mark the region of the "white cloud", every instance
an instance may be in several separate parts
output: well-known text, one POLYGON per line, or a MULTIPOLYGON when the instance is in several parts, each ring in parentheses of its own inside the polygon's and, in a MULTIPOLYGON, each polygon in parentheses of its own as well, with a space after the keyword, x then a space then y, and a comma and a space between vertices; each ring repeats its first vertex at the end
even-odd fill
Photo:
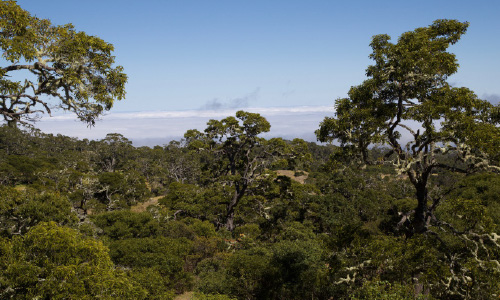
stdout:
MULTIPOLYGON (((61 134, 79 138, 100 139, 105 137, 107 133, 120 133, 134 142, 135 145, 146 145, 150 146, 166 144, 171 140, 179 140, 187 130, 194 129, 203 130, 206 126, 207 121, 211 119, 219 119, 234 115, 238 109, 208 110, 137 112, 111 112, 96 123, 95 127, 89 128, 84 124, 80 122, 71 114, 66 114, 50 117, 45 117, 35 125, 46 133, 61 134)), ((326 106, 303 106, 297 107, 249 108, 244 110, 261 114, 271 123, 271 132, 262 135, 267 138, 280 137, 291 139, 296 137, 311 141, 316 141, 314 133, 325 116, 332 116, 334 107, 326 106)))

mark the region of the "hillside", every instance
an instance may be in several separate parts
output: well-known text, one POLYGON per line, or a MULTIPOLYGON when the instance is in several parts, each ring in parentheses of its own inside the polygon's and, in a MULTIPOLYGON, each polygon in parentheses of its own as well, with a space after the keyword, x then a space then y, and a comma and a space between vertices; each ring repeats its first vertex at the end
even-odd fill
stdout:
MULTIPOLYGON (((264 164, 260 174, 255 177, 234 209, 234 229, 230 231, 226 228, 227 209, 241 176, 221 173, 220 163, 224 161, 182 142, 154 148, 134 148, 125 137, 114 134, 100 141, 89 141, 1 127, 0 169, 1 189, 0 223, 2 236, 2 267, 0 272, 2 296, 14 292, 7 287, 32 286, 34 277, 48 283, 58 278, 96 285, 84 270, 87 255, 99 255, 102 259, 89 275, 100 271, 102 265, 114 266, 106 272, 108 282, 120 283, 128 295, 135 299, 238 299, 327 299, 333 296, 348 299, 369 299, 375 292, 394 298, 433 294, 444 299, 450 290, 463 291, 461 280, 470 280, 466 291, 481 295, 498 284, 494 262, 498 253, 495 234, 500 228, 500 175, 482 172, 465 176, 451 172, 433 173, 431 195, 441 195, 439 206, 426 234, 411 235, 411 213, 415 206, 414 190, 407 176, 399 176, 392 165, 370 166, 334 159, 334 147, 287 141, 272 145, 297 148, 292 153, 302 153, 301 159, 285 155, 273 164, 264 164), (24 279, 13 275, 16 269, 30 267, 24 279), (77 270, 79 278, 61 271, 66 268, 77 270), (39 257, 49 257, 49 261, 38 261, 39 257), (80 247, 88 247, 84 255, 80 247), (476 253, 478 242, 482 250, 476 253)), ((381 149, 373 149, 373 156, 379 155, 381 149)), ((70 294, 81 293, 72 286, 70 294)))

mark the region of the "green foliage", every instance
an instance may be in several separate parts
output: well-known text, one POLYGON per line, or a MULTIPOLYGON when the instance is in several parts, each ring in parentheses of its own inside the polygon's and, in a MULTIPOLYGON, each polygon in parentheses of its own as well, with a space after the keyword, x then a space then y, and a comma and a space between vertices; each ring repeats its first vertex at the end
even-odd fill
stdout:
MULTIPOLYGON (((348 98, 337 100, 336 118, 326 118, 317 134, 325 141, 339 140, 342 146, 310 144, 301 140, 263 139, 260 134, 269 131, 270 125, 261 115, 240 111, 233 117, 209 121, 204 132, 189 130, 184 139, 164 146, 134 148, 127 137, 114 133, 97 142, 44 134, 33 128, 0 127, 0 299, 174 299, 175 295, 194 290, 193 299, 497 299, 500 291, 500 197, 500 176, 480 171, 498 167, 498 110, 463 88, 453 88, 445 81, 459 66, 446 47, 458 41, 468 24, 440 19, 430 26, 405 33, 393 44, 386 35, 375 36, 372 42, 374 65, 367 68, 368 80, 350 90, 348 98), (283 168, 308 177, 305 184, 278 172, 283 168), (149 208, 136 204, 148 200, 149 208), (412 129, 415 120, 421 128, 412 129)), ((112 69, 108 45, 97 39, 74 31, 71 26, 55 26, 31 16, 11 0, 0 3, 2 35, 0 39, 5 60, 15 60, 1 70, 4 79, 15 71, 12 67, 39 61, 32 45, 44 35, 37 35, 42 25, 54 39, 50 54, 65 48, 65 55, 79 61, 86 46, 88 55, 96 55, 89 68, 103 60, 102 67, 112 69)), ((53 87, 47 67, 61 68, 59 90, 71 85, 75 69, 62 62, 40 61, 31 71, 42 77, 40 98, 53 87)), ((91 124, 96 112, 106 108, 112 99, 92 98, 80 109, 75 87, 69 92, 73 110, 91 124)), ((3 79, 3 92, 14 93, 24 86, 3 79)), ((30 110, 18 115, 3 114, 7 121, 30 120, 30 110)), ((13 97, 4 97, 4 111, 13 97)), ((121 88, 111 85, 109 95, 121 88)), ((88 74, 74 80, 89 80, 88 74)), ((88 88, 99 86, 88 82, 88 88)))
POLYGON ((325 278, 327 269, 321 261, 322 253, 321 245, 316 241, 287 240, 279 242, 269 247, 255 247, 238 251, 230 255, 222 255, 202 261, 196 269, 200 280, 197 285, 198 290, 207 294, 226 294, 241 299, 301 299, 314 297, 321 294, 323 279, 325 278))
POLYGON ((479 99, 473 92, 466 88, 451 87, 446 80, 458 70, 458 64, 454 54, 447 52, 449 46, 455 44, 466 31, 469 23, 462 23, 455 20, 436 20, 432 25, 403 33, 396 43, 391 43, 389 35, 377 35, 373 37, 371 45, 373 51, 370 57, 376 63, 367 68, 366 73, 368 77, 361 85, 352 87, 349 92, 349 97, 336 100, 336 117, 324 119, 316 133, 320 141, 327 142, 338 140, 348 156, 358 155, 358 160, 366 164, 374 163, 368 155, 368 146, 375 144, 385 144, 392 150, 377 163, 388 162, 395 164, 398 174, 406 174, 415 188, 418 202, 408 231, 412 233, 424 233, 428 227, 426 219, 431 217, 436 206, 428 206, 429 195, 428 186, 429 178, 435 169, 443 169, 465 173, 487 168, 499 169, 490 158, 498 154, 500 139, 499 119, 495 117, 498 109, 487 101, 479 99), (439 159, 441 154, 454 155, 462 165, 444 163, 439 159), (413 128, 416 121, 419 128, 413 128))
MULTIPOLYGON (((268 169, 255 176, 235 209, 235 228, 232 232, 223 228, 228 202, 235 195, 234 183, 242 179, 239 173, 219 173, 220 153, 201 150, 189 152, 181 142, 162 148, 133 148, 122 135, 110 135, 105 140, 90 142, 43 134, 36 130, 26 131, 3 127, 0 131, 0 163, 9 166, 2 175, 0 211, 3 238, 0 247, 3 259, 14 252, 14 241, 24 239, 40 222, 53 221, 79 228, 78 238, 86 241, 85 235, 98 238, 111 249, 108 255, 112 271, 123 284, 133 284, 139 298, 169 299, 196 286, 199 297, 262 299, 304 299, 406 297, 406 291, 414 291, 415 296, 442 299, 488 299, 497 292, 499 271, 495 262, 500 260, 500 254, 496 232, 500 223, 497 175, 488 173, 464 176, 454 174, 449 170, 433 172, 430 181, 436 188, 429 191, 430 198, 439 200, 427 233, 407 237, 399 225, 405 215, 411 222, 412 212, 417 204, 414 187, 407 177, 396 174, 391 166, 368 165, 365 169, 354 163, 335 158, 309 174, 306 185, 268 169), (130 206, 147 198, 149 182, 148 178, 155 180, 156 189, 167 191, 157 206, 140 213, 129 211, 130 206), (184 170, 178 169, 183 157, 194 161, 184 170), (180 160, 170 160, 170 155, 178 156, 180 160), (177 169, 179 177, 171 176, 177 169)), ((32 277, 31 265, 23 263, 14 271, 4 272, 0 281, 8 285, 34 286, 39 282, 32 277)), ((283 166, 293 166, 287 155, 293 151, 291 142, 276 139, 259 144, 268 152, 278 148, 283 166)), ((377 161, 384 157, 388 150, 380 148, 368 150, 368 157, 377 161)), ((457 158, 450 154, 441 154, 435 157, 442 163, 451 164, 457 158)), ((2 269, 9 270, 20 258, 4 259, 2 269)), ((37 266, 37 274, 47 274, 49 267, 37 266)), ((56 298, 60 290, 54 288, 50 297, 56 298)), ((325 146, 324 154, 330 154, 333 146, 325 146)), ((317 145, 316 155, 321 155, 323 146, 317 145)), ((265 164, 273 169, 273 164, 266 160, 265 164)))
POLYGON ((34 227, 24 237, 16 237, 11 240, 4 239, 0 240, 1 247, 0 272, 0 295, 4 298, 27 299, 114 299, 118 298, 127 299, 145 299, 146 292, 138 287, 123 274, 115 269, 109 257, 107 248, 99 241, 81 236, 77 231, 50 223, 41 223, 34 227))
POLYGON ((99 227, 104 235, 112 239, 116 240, 134 238, 140 238, 153 237, 157 235, 160 229, 159 223, 147 212, 141 213, 136 213, 124 210, 116 211, 104 213, 97 215, 91 217, 95 225, 99 227))
POLYGON ((157 277, 162 277, 157 279, 162 281, 167 286, 169 290, 176 289, 181 292, 190 288, 192 280, 191 275, 183 270, 184 263, 188 255, 192 249, 192 242, 185 239, 175 239, 160 237, 154 238, 141 238, 117 240, 109 242, 110 256, 114 263, 120 266, 137 270, 143 269, 149 272, 157 272, 157 277))
POLYGON ((444 204, 448 206, 448 209, 442 209, 448 211, 453 212, 455 216, 449 218, 450 221, 457 221, 460 219, 468 219, 470 224, 476 217, 477 222, 476 226, 483 226, 487 231, 494 232, 500 232, 500 227, 498 227, 500 223, 500 176, 497 174, 476 174, 478 175, 468 176, 464 178, 457 184, 457 188, 452 191, 449 196, 447 196, 444 204), (469 212, 468 209, 459 209, 456 205, 466 205, 469 204, 474 206, 473 211, 469 212), (462 204, 455 204, 453 199, 461 199, 462 204), (457 214, 463 214, 461 218, 456 218, 457 214), (496 226, 493 228, 490 226, 496 226))
POLYGON ((261 231, 260 227, 256 224, 246 224, 236 228, 234 232, 235 236, 243 236, 251 239, 255 239, 259 237, 261 233, 261 231))
MULTIPOLYGON (((148 292, 147 299, 156 300, 174 300, 176 295, 175 290, 172 286, 173 285, 168 276, 163 276, 159 270, 155 268, 143 268, 140 267, 131 269, 127 272, 127 276, 134 282, 142 288, 148 292)), ((179 281, 176 285, 178 284, 180 288, 181 283, 179 281)))
POLYGON ((141 286, 150 292, 151 297, 170 297, 172 291, 182 292, 187 290, 191 287, 193 279, 188 271, 194 269, 199 261, 212 256, 221 249, 221 241, 216 235, 215 227, 207 221, 201 221, 197 219, 186 219, 181 222, 172 220, 160 223, 149 212, 137 213, 126 211, 114 211, 91 217, 101 231, 100 235, 107 240, 112 260, 118 265, 129 269, 128 275, 140 282, 141 286))
POLYGON ((101 206, 96 205, 96 210, 101 207, 106 210, 110 210, 123 208, 127 208, 134 204, 146 200, 150 194, 143 177, 138 173, 132 170, 124 173, 120 172, 104 172, 98 175, 98 189, 94 195, 96 199, 100 202, 101 206))
POLYGON ((249 189, 253 188, 257 183, 268 167, 281 160, 287 154, 292 154, 292 149, 296 150, 296 155, 306 148, 304 143, 297 139, 293 142, 297 147, 293 148, 283 140, 275 138, 268 141, 257 136, 270 130, 270 124, 266 119, 258 114, 241 111, 237 111, 236 117, 230 117, 220 120, 210 120, 204 133, 194 130, 189 130, 185 135, 189 148, 198 151, 207 151, 211 156, 204 164, 204 168, 208 171, 206 176, 209 183, 217 181, 222 185, 222 190, 229 186, 232 191, 217 202, 227 203, 219 225, 223 225, 232 232, 236 227, 235 220, 235 210, 249 189))
POLYGON ((124 87, 127 77, 120 66, 113 67, 114 59, 111 53, 114 49, 112 45, 95 36, 90 36, 82 32, 75 31, 74 27, 70 24, 59 26, 52 25, 50 20, 37 18, 17 5, 15 1, 0 1, 0 27, 2 31, 0 38, 0 47, 2 51, 2 57, 6 66, 0 69, 0 89, 1 93, 0 112, 7 122, 23 122, 35 119, 38 112, 51 113, 50 104, 44 97, 57 99, 59 105, 62 109, 74 112, 79 119, 90 124, 94 124, 95 120, 103 111, 111 108, 115 99, 122 100, 125 95, 124 87), (36 80, 25 79, 24 82, 11 80, 11 75, 28 71, 36 80))
POLYGON ((224 206, 218 208, 218 203, 209 200, 209 193, 211 192, 192 184, 186 184, 178 182, 173 182, 168 187, 168 191, 167 195, 159 200, 159 203, 166 207, 175 214, 175 218, 182 216, 188 216, 203 219, 207 219, 216 222, 212 216, 212 215, 217 214, 223 211, 224 206))
POLYGON ((427 297, 422 295, 415 297, 415 291, 410 287, 412 286, 397 284, 392 284, 387 281, 374 280, 374 281, 365 282, 361 288, 355 291, 354 295, 351 295, 350 299, 355 300, 397 300, 420 299, 422 300, 427 299, 432 299, 431 297, 427 297))
POLYGON ((108 172, 113 172, 117 169, 126 169, 126 165, 125 161, 130 159, 133 152, 132 142, 126 138, 122 135, 117 133, 110 133, 105 136, 99 143, 93 143, 97 149, 98 155, 98 164, 101 165, 102 169, 108 172))
POLYGON ((32 227, 41 222, 54 221, 60 224, 72 224, 76 222, 76 216, 71 211, 71 205, 67 198, 56 193, 47 193, 49 192, 39 193, 31 189, 21 190, 4 186, 0 186, 0 235, 9 236, 21 234, 25 234, 32 227))
POLYGON ((192 219, 190 224, 189 227, 194 231, 197 236, 202 237, 210 238, 216 236, 216 229, 213 224, 207 221, 203 221, 196 219, 192 219))
POLYGON ((123 266, 136 267, 158 267, 167 274, 173 274, 182 269, 183 261, 183 257, 189 253, 191 246, 191 242, 185 239, 174 239, 158 237, 156 238, 142 238, 118 240, 110 242, 110 255, 116 263, 123 266))
POLYGON ((278 299, 300 299, 320 297, 323 292, 323 284, 325 283, 327 271, 327 266, 323 258, 323 251, 321 243, 317 240, 290 240, 279 242, 273 245, 273 254, 271 259, 270 266, 274 271, 271 276, 272 280, 272 287, 271 298, 278 299))
POLYGON ((206 294, 199 292, 198 292, 194 294, 194 296, 190 299, 195 300, 235 300, 238 298, 233 298, 226 295, 216 294, 206 294))

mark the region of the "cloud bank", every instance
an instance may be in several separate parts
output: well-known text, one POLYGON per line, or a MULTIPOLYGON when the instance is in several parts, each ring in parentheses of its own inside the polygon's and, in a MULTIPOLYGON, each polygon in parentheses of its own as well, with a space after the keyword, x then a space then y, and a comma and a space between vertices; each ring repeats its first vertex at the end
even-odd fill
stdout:
MULTIPOLYGON (((110 113, 97 122, 95 127, 89 128, 84 124, 80 122, 71 114, 67 114, 44 118, 35 125, 45 133, 61 134, 82 139, 103 139, 107 133, 119 133, 132 140, 135 146, 150 146, 167 144, 170 140, 180 140, 188 129, 197 129, 201 131, 205 129, 207 121, 211 119, 220 119, 234 115, 238 109, 234 107, 219 107, 214 109, 179 111, 162 111, 122 112, 110 113)), ((264 138, 281 137, 288 139, 302 138, 308 141, 317 141, 313 131, 319 128, 319 123, 327 116, 333 115, 333 107, 327 106, 302 106, 297 107, 251 108, 245 108, 246 111, 262 114, 271 124, 271 131, 262 135, 264 138)))

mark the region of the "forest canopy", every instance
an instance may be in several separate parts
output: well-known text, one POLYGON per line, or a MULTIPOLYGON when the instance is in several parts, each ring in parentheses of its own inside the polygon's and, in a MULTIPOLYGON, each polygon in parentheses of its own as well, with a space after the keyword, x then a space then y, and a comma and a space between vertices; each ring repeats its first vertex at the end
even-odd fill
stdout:
MULTIPOLYGON (((208 121, 204 131, 188 130, 183 139, 154 147, 135 147, 123 134, 111 133, 97 141, 43 133, 34 127, 0 126, 0 299, 165 299, 261 299, 448 299, 497 299, 500 295, 500 242, 499 107, 478 98, 470 89, 451 86, 447 80, 459 68, 455 56, 447 51, 465 32, 469 24, 453 20, 436 20, 432 25, 404 33, 394 44, 386 34, 372 37, 373 65, 368 67, 366 81, 350 89, 348 97, 336 100, 336 113, 321 123, 317 135, 322 144, 309 143, 299 139, 263 138, 261 134, 269 131, 272 125, 258 113, 239 111, 233 116, 208 121)), ((6 66, 1 68, 1 114, 9 124, 33 121, 37 112, 51 113, 50 103, 75 113, 82 121, 92 124, 98 115, 124 96, 125 75, 121 67, 113 67, 112 46, 102 40, 74 30, 71 25, 57 26, 29 14, 12 1, 1 1, 0 41, 6 66), (25 70, 36 77, 36 81, 12 82, 10 73, 25 70)))

